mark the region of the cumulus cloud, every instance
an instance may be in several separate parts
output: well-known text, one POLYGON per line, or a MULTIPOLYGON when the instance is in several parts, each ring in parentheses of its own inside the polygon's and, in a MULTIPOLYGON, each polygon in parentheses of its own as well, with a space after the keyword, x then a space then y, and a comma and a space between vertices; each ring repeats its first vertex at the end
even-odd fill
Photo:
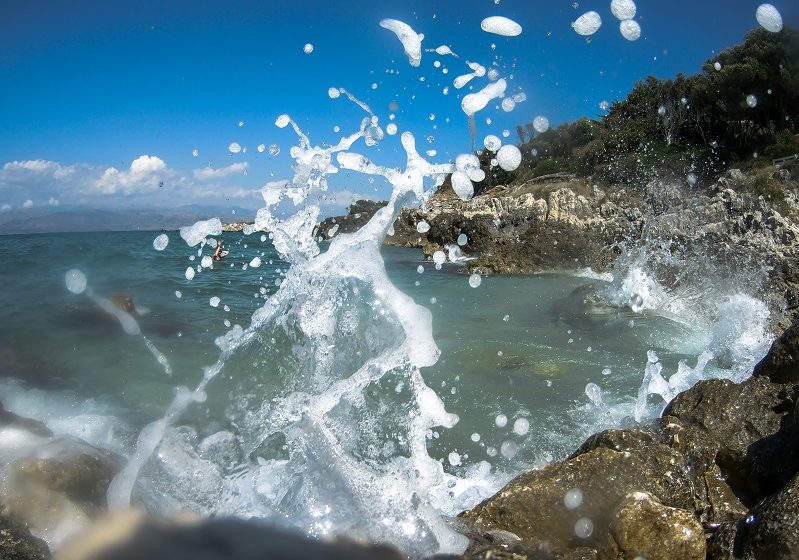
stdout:
POLYGON ((171 207, 198 202, 222 203, 232 199, 244 200, 258 198, 258 189, 248 189, 243 184, 248 168, 247 163, 237 163, 221 168, 208 167, 185 172, 171 169, 165 161, 155 155, 141 155, 132 161, 128 168, 104 167, 83 163, 67 165, 55 161, 41 160, 13 161, 5 163, 0 170, 0 199, 7 201, 1 211, 11 210, 13 206, 27 208, 38 206, 68 204, 106 207, 138 205, 171 207))

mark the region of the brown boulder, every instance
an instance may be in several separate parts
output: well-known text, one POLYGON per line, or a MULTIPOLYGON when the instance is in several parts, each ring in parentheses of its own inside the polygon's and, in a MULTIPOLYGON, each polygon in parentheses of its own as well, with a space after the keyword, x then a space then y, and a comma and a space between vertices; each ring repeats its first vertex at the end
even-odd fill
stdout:
POLYGON ((691 511, 664 506, 651 496, 643 493, 634 493, 627 495, 614 514, 609 527, 611 535, 620 553, 620 557, 626 560, 643 557, 649 560, 704 560, 706 553, 704 530, 691 511))

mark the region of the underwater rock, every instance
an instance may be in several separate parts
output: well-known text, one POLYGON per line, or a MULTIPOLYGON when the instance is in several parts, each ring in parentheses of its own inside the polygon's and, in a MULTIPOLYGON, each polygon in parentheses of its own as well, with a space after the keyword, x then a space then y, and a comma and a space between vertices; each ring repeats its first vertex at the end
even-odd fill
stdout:
POLYGON ((43 423, 39 421, 19 416, 5 409, 0 402, 0 427, 11 426, 22 429, 42 437, 49 437, 53 435, 50 429, 43 423))
POLYGON ((5 515, 0 507, 0 557, 4 560, 45 560, 51 558, 48 546, 43 540, 33 536, 28 529, 22 524, 5 515))
POLYGON ((305 558, 325 560, 404 560, 404 556, 394 549, 386 545, 363 544, 345 540, 321 541, 253 522, 235 519, 219 519, 200 521, 186 517, 163 520, 148 518, 136 511, 107 517, 88 532, 62 548, 55 557, 61 560, 138 560, 144 558, 151 560, 260 560, 266 558, 273 560, 284 560, 305 558))
POLYGON ((101 508, 105 507, 108 485, 119 469, 119 464, 115 456, 109 452, 94 449, 83 442, 74 452, 55 453, 50 456, 42 458, 32 457, 19 460, 15 465, 15 475, 26 482, 33 483, 50 490, 62 493, 75 502, 92 505, 101 508))
POLYGON ((672 559, 693 560, 703 560, 706 556, 704 532, 702 526, 694 517, 691 511, 664 506, 648 494, 634 493, 627 495, 614 513, 610 525, 610 532, 623 558, 643 557, 649 560, 668 560, 672 559))

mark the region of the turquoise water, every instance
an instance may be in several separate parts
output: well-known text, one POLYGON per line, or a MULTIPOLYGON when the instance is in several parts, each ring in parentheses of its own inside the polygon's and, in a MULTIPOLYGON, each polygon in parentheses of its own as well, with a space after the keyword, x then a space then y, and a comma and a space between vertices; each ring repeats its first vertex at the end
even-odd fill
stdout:
MULTIPOLYGON (((256 329, 254 338, 229 355, 199 401, 191 404, 166 434, 155 456, 143 466, 132 499, 161 514, 187 509, 206 515, 236 515, 280 520, 317 536, 336 532, 397 542, 414 554, 435 548, 424 534, 382 533, 382 523, 362 529, 373 515, 405 516, 390 496, 408 494, 407 461, 414 419, 430 413, 430 400, 408 392, 414 373, 401 363, 358 390, 338 399, 323 419, 297 414, 296 403, 317 402, 340 380, 344 383, 370 357, 386 355, 399 336, 395 319, 384 310, 390 296, 339 273, 328 278, 323 268, 318 274, 289 275, 292 290, 282 290, 281 314, 256 329), (324 327, 326 314, 335 314, 336 331, 313 338, 304 334, 324 327), (202 452, 225 441, 233 463, 202 452), (316 290, 333 295, 330 302, 312 298, 316 290), (309 300, 320 308, 308 317, 309 300), (371 504, 384 494, 387 503, 371 504)), ((656 353, 667 380, 681 360, 691 367, 706 348, 751 339, 746 309, 752 298, 719 302, 726 310, 718 320, 673 312, 687 307, 663 295, 663 307, 634 312, 628 306, 608 303, 625 299, 626 284, 584 272, 486 277, 474 289, 459 264, 446 263, 439 271, 416 250, 382 247, 389 276, 395 285, 432 313, 433 336, 442 354, 436 364, 420 372, 458 422, 451 428, 435 427, 421 434, 431 458, 442 463, 444 481, 431 487, 428 499, 437 514, 453 515, 488 496, 515 474, 569 455, 589 434, 605 428, 631 425, 649 354, 656 353)), ((266 236, 225 233, 221 239, 231 255, 210 269, 199 265, 213 248, 189 249, 176 232, 163 252, 153 249, 156 232, 15 235, 3 238, 0 305, 0 401, 15 413, 44 421, 58 436, 74 436, 130 458, 142 427, 163 417, 179 386, 194 388, 220 356, 219 339, 237 325, 247 329, 256 310, 270 304, 288 270, 266 236), (104 298, 127 304, 143 336, 126 334, 118 318, 97 306, 104 298), (89 288, 78 296, 68 290, 64 275, 73 268, 84 272, 89 288), (166 357, 172 371, 168 374, 148 348, 148 341, 166 357), (186 267, 200 270, 188 281, 186 267), (257 256, 262 266, 249 266, 257 256)), ((697 376, 737 377, 751 369, 752 355, 746 354, 728 370, 711 361, 697 376)), ((15 444, 2 464, 27 451, 35 454, 41 442, 27 442, 20 449, 18 436, 0 431, 0 440, 15 444)), ((665 402, 652 394, 644 405, 643 421, 658 414, 665 402)), ((36 530, 56 546, 65 530, 47 525, 36 530)), ((419 506, 409 524, 434 523, 419 506)), ((335 266, 359 266, 347 261, 335 266)))
MULTIPOLYGON (((153 250, 153 232, 9 236, 1 248, 6 266, 0 274, 5 289, 0 296, 0 367, 4 376, 24 380, 27 387, 48 389, 105 404, 136 427, 163 414, 176 385, 194 386, 220 353, 213 340, 227 331, 225 321, 247 327, 252 314, 274 290, 286 267, 261 235, 224 234, 223 243, 232 253, 221 265, 185 280, 185 267, 198 265, 200 258, 174 233, 165 251, 153 250), (114 317, 105 314, 88 298, 72 294, 65 289, 64 274, 71 267, 83 270, 96 294, 107 297, 126 293, 141 313, 136 315, 144 334, 166 355, 175 373, 167 377, 139 337, 126 335, 114 317), (257 255, 264 263, 258 268, 244 267, 257 255), (213 295, 221 299, 218 308, 208 304, 213 295)), ((437 364, 423 373, 429 385, 439 393, 449 409, 461 418, 457 426, 431 441, 431 453, 445 456, 453 448, 474 458, 484 458, 488 446, 498 448, 508 436, 515 417, 529 418, 531 427, 518 458, 530 462, 543 455, 563 457, 603 420, 584 413, 589 401, 583 390, 589 381, 600 385, 609 404, 629 404, 641 383, 647 350, 656 350, 665 366, 675 369, 678 359, 694 360, 703 335, 686 325, 655 314, 636 314, 627 309, 583 305, 584 296, 606 285, 604 281, 563 274, 486 278, 474 289, 452 264, 438 271, 418 251, 386 247, 383 252, 393 282, 433 313, 435 338, 443 354, 437 364), (504 431, 495 425, 495 416, 505 414, 511 420, 504 431), (480 442, 470 440, 473 433, 481 434, 480 442)), ((209 402, 189 412, 195 423, 224 424, 236 384, 220 382, 226 391, 211 390, 209 402)), ((269 367, 257 367, 245 372, 226 372, 227 378, 243 378, 263 389, 271 384, 269 367)), ((626 415, 623 410, 605 413, 616 422, 626 415)))

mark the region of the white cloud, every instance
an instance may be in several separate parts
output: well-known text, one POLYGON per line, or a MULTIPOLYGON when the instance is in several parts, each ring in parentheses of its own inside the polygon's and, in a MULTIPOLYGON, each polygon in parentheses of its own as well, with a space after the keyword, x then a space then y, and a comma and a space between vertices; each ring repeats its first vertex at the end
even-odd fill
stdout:
POLYGON ((46 160, 10 161, 0 167, 0 197, 8 201, 9 211, 12 205, 19 207, 26 201, 30 201, 27 206, 85 205, 97 207, 146 206, 174 207, 197 202, 219 204, 231 199, 248 200, 258 198, 259 190, 245 187, 248 164, 242 162, 219 168, 208 167, 185 172, 171 169, 165 161, 155 155, 142 155, 133 160, 128 168, 105 167, 82 163, 69 165, 46 160))
POLYGON ((220 168, 213 168, 210 165, 204 168, 192 170, 194 178, 200 181, 206 181, 220 178, 232 175, 246 175, 248 167, 248 165, 245 161, 244 163, 235 163, 229 166, 220 168))
POLYGON ((13 207, 9 204, 6 203, 1 206, 0 207, 0 212, 6 212, 11 210, 12 208, 13 207))
POLYGON ((27 199, 22 205, 22 208, 29 209, 27 208, 32 208, 34 204, 32 200, 31 199, 27 199))

